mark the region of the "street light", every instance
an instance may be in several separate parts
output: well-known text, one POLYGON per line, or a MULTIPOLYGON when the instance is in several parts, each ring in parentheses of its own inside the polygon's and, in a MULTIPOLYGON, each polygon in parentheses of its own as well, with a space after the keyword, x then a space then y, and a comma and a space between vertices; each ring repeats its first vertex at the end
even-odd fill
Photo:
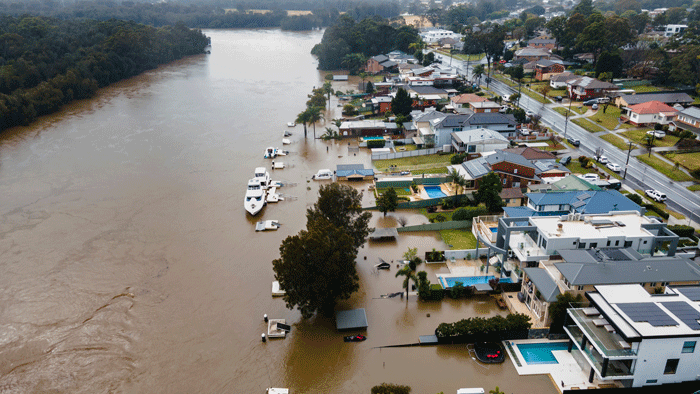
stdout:
POLYGON ((632 148, 633 143, 631 142, 629 142, 629 146, 628 151, 626 162, 624 175, 623 176, 623 180, 626 179, 627 170, 629 161, 630 155, 632 148))

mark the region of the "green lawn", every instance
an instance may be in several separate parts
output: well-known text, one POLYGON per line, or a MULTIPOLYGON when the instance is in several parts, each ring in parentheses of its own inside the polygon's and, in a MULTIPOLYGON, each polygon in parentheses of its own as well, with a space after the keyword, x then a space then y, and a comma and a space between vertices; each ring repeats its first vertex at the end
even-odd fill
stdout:
POLYGON ((685 216, 677 212, 671 210, 667 208, 665 204, 654 201, 647 197, 646 196, 643 190, 637 189, 635 189, 638 194, 639 194, 646 200, 653 205, 668 213, 670 215, 677 219, 681 220, 686 219, 685 216))
MULTIPOLYGON (((394 188, 395 192, 396 192, 397 196, 410 196, 412 193, 409 188, 394 188)), ((384 192, 388 190, 388 188, 383 188, 381 189, 376 189, 376 194, 374 195, 380 195, 384 193, 384 192)))
POLYGON ((419 169, 415 169, 411 170, 412 175, 431 174, 445 174, 449 173, 447 167, 431 167, 433 168, 419 169))
POLYGON ((700 184, 697 184, 689 186, 686 188, 691 191, 700 191, 700 184))
POLYGON ((572 159, 570 163, 566 166, 572 173, 573 174, 584 174, 594 172, 596 171, 591 168, 583 168, 580 163, 577 159, 572 157, 572 159))
MULTIPOLYGON (((620 109, 610 104, 604 114, 603 112, 603 108, 599 108, 594 115, 590 116, 589 119, 597 123, 610 130, 614 129, 619 123, 619 120, 621 113, 620 109)), ((624 123, 619 126, 622 128, 628 128, 634 126, 624 123)))
POLYGON ((693 153, 682 153, 684 154, 670 153, 666 154, 665 157, 666 158, 673 161, 678 163, 682 166, 690 171, 693 171, 700 168, 700 152, 693 153))
POLYGON ((523 88, 521 92, 531 98, 541 103, 550 103, 550 100, 545 98, 539 93, 534 92, 529 90, 525 88, 523 88))
POLYGON ((642 86, 637 86, 629 87, 634 90, 638 93, 649 92, 655 92, 663 90, 655 86, 647 85, 640 85, 642 86))
MULTIPOLYGON (((457 59, 464 61, 477 61, 482 59, 485 55, 484 53, 480 54, 472 54, 470 55, 458 53, 453 53, 451 56, 457 59)), ((445 55, 450 56, 450 55, 449 51, 439 50, 438 51, 439 53, 445 55)))
POLYGON ((450 159, 453 155, 428 155, 382 160, 377 160, 372 163, 378 171, 386 171, 391 166, 395 166, 397 170, 409 170, 413 171, 444 167, 450 164, 450 159))
POLYGON ((567 91, 564 89, 553 89, 549 91, 548 95, 551 97, 555 97, 560 96, 564 97, 567 95, 567 91))
POLYGON ((637 159, 650 166, 667 176, 669 178, 676 181, 692 181, 695 179, 680 170, 675 170, 673 166, 663 161, 655 155, 653 153, 650 158, 647 154, 637 156, 637 159))
POLYGON ((563 107, 555 107, 554 110, 563 116, 567 116, 567 112, 569 115, 569 116, 573 116, 576 114, 572 111, 569 111, 567 108, 563 107))
MULTIPOLYGON (((645 146, 645 141, 646 133, 650 129, 634 129, 619 133, 632 141, 638 143, 642 146, 645 146)), ((654 140, 654 146, 661 147, 667 147, 675 145, 678 141, 678 137, 668 134, 663 138, 654 140)))
POLYGON ((440 234, 444 242, 449 245, 451 249, 456 250, 474 249, 476 246, 476 239, 472 232, 468 230, 464 229, 450 229, 448 230, 441 230, 440 234))
POLYGON ((624 167, 624 163, 615 163, 621 165, 623 168, 620 172, 620 174, 619 174, 611 170, 604 165, 605 164, 596 163, 597 166, 603 171, 607 173, 612 177, 618 179, 622 179, 622 175, 621 174, 624 173, 624 167))
POLYGON ((428 213, 426 208, 420 208, 418 212, 425 216, 429 219, 434 218, 441 214, 443 216, 447 219, 444 221, 451 221, 452 217, 453 211, 441 212, 432 213, 428 213))
POLYGON ((580 104, 575 104, 571 106, 571 110, 577 112, 578 114, 582 114, 586 113, 589 109, 589 107, 584 106, 580 104))
POLYGON ((549 145, 546 147, 538 148, 545 151, 550 151, 566 149, 566 146, 558 142, 554 142, 550 140, 545 141, 549 145))
POLYGON ((595 133, 596 132, 602 131, 604 130, 597 125, 592 123, 586 119, 584 118, 578 118, 572 120, 574 123, 582 127, 588 131, 591 132, 595 133))
MULTIPOLYGON (((612 144, 621 150, 626 151, 629 149, 629 145, 626 141, 615 134, 606 134, 602 136, 599 137, 602 139, 612 144)), ((636 144, 632 144, 632 149, 636 149, 637 145, 636 144)))
POLYGON ((491 76, 506 84, 509 86, 513 87, 517 87, 518 83, 513 81, 508 77, 507 76, 496 73, 495 73, 491 76))

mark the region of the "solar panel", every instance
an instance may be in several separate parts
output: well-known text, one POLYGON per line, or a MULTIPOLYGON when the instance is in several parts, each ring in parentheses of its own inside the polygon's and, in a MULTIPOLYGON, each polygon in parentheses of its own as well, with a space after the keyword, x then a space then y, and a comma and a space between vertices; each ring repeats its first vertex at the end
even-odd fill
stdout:
POLYGON ((675 320, 654 303, 648 302, 644 303, 632 303, 616 304, 629 318, 635 322, 647 322, 655 327, 666 326, 677 326, 678 324, 675 320))
POLYGON ((583 200, 587 199, 591 197, 592 196, 587 193, 583 193, 579 195, 576 197, 580 200, 583 200))
POLYGON ((541 171, 545 171, 549 169, 550 168, 550 164, 545 162, 540 161, 536 161, 538 162, 535 162, 535 166, 541 171))
POLYGON ((582 201, 578 201, 571 205, 575 208, 578 208, 582 206, 586 205, 586 203, 582 201))
POLYGON ((471 175, 475 178, 485 175, 489 172, 479 160, 472 160, 467 162, 463 163, 463 165, 471 175))
POLYGON ((697 322, 700 318, 700 312, 687 303, 680 301, 673 302, 662 302, 661 304, 672 313, 680 320, 689 327, 694 330, 700 330, 700 323, 697 322))
POLYGON ((679 287, 675 289, 677 290, 682 294, 689 299, 693 301, 700 301, 700 287, 679 287))

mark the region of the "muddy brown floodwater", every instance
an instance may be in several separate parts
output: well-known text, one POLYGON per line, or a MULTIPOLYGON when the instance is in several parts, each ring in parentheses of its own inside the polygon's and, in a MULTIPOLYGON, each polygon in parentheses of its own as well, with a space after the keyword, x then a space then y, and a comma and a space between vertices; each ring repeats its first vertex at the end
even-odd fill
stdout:
MULTIPOLYGON (((278 256, 279 243, 305 226, 305 209, 316 201, 319 184, 309 178, 320 168, 335 168, 336 163, 371 163, 368 153, 348 154, 347 141, 329 143, 304 137, 301 125, 294 128, 286 169, 273 171, 273 178, 286 182, 284 202, 268 205, 257 218, 248 217, 242 205, 246 184, 255 167, 271 164, 261 157, 266 146, 279 146, 287 123, 303 109, 307 94, 324 81, 309 50, 322 39, 322 32, 290 33, 277 30, 211 30, 212 54, 188 58, 102 90, 95 99, 81 102, 29 126, 8 130, 0 138, 0 393, 108 393, 263 393, 266 387, 290 387, 292 393, 368 393, 372 386, 385 382, 408 384, 419 394, 454 393, 458 387, 499 387, 507 393, 555 393, 548 377, 517 377, 511 362, 485 368, 472 360, 464 346, 380 349, 382 345, 416 342, 418 335, 432 333, 439 322, 499 314, 490 298, 433 303, 377 298, 401 289, 401 280, 394 277, 396 270, 377 272, 372 267, 379 259, 396 260, 411 245, 423 252, 445 246, 433 233, 403 236, 396 242, 364 245, 358 260, 362 289, 338 308, 367 307, 369 339, 362 343, 344 343, 332 320, 320 317, 305 321, 269 294, 273 277, 271 261, 278 256), (294 327, 288 338, 261 343, 264 314, 289 321, 294 327), (283 226, 278 232, 255 233, 253 223, 261 218, 279 220, 283 226)), ((392 226, 401 215, 414 225, 426 220, 410 211, 373 218, 372 226, 392 226)), ((334 99, 327 120, 337 116, 338 106, 334 99)), ((431 275, 446 268, 426 267, 431 275)), ((348 89, 350 84, 335 84, 336 89, 348 89)), ((354 184, 366 192, 368 184, 354 184)), ((326 127, 318 124, 317 135, 326 127)))

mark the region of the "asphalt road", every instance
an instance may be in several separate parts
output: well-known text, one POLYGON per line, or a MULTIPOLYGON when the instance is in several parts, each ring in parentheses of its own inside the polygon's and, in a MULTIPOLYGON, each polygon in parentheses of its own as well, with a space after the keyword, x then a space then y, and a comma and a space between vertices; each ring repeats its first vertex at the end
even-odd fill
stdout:
MULTIPOLYGON (((669 208, 683 214, 695 222, 700 224, 700 197, 682 185, 668 178, 656 170, 637 160, 634 156, 629 156, 626 179, 621 182, 634 189, 656 189, 666 194, 668 198, 666 202, 669 208)), ((567 127, 565 117, 552 109, 523 94, 520 99, 520 107, 533 112, 541 116, 541 122, 564 136, 566 130, 566 137, 571 137, 582 141, 578 151, 587 156, 593 157, 597 148, 603 148, 604 154, 609 160, 622 166, 624 171, 627 158, 627 151, 622 151, 606 141, 599 138, 572 122, 568 122, 567 127)), ((508 96, 516 92, 516 90, 499 81, 492 78, 489 88, 501 96, 508 96)), ((464 63, 453 60, 452 66, 457 69, 460 74, 470 77, 464 63)), ((445 63, 450 62, 445 55, 445 63)), ((483 85, 485 77, 482 77, 483 85)))

